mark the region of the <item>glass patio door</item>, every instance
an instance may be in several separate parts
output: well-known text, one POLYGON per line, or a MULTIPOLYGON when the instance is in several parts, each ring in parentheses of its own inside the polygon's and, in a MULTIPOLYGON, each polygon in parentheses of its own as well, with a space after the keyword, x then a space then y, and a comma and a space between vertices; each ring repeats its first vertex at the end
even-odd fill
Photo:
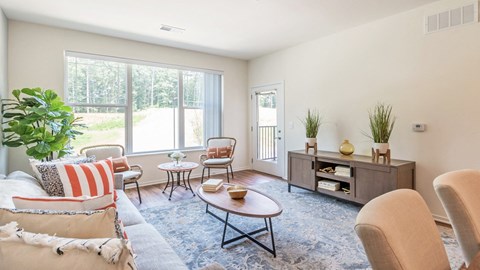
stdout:
POLYGON ((284 147, 283 124, 283 84, 276 84, 262 87, 256 87, 252 89, 251 97, 252 101, 252 114, 253 116, 251 129, 252 133, 252 150, 253 156, 252 161, 253 169, 270 174, 283 177, 284 173, 284 147))

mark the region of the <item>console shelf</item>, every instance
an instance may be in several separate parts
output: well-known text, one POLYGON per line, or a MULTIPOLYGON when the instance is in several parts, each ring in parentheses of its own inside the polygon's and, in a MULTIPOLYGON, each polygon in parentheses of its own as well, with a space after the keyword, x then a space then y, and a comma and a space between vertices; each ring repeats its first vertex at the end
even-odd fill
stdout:
POLYGON ((307 153, 303 150, 288 152, 288 191, 291 192, 291 186, 294 186, 362 204, 366 203, 377 196, 396 189, 404 188, 415 189, 415 161, 396 160, 392 159, 390 163, 374 162, 371 157, 359 155, 345 156, 339 153, 324 151, 318 151, 315 153, 307 153), (350 190, 350 195, 341 190, 334 191, 318 188, 318 180, 328 180, 338 182, 341 188, 346 188, 350 190), (348 167, 350 172, 350 177, 334 175, 333 173, 329 173, 318 171, 329 167, 335 169, 336 166, 341 166, 348 167))

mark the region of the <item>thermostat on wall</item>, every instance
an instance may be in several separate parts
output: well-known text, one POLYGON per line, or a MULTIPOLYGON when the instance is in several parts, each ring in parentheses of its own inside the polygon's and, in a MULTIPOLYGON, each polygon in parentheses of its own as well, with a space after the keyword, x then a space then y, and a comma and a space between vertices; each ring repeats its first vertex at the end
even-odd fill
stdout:
POLYGON ((417 123, 413 123, 415 124, 412 124, 412 130, 416 132, 424 132, 426 129, 426 124, 417 123))

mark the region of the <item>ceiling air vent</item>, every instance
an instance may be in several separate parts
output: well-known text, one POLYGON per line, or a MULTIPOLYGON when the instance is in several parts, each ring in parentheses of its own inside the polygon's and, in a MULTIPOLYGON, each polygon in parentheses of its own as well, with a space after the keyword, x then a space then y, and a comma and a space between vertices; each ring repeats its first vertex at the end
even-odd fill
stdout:
POLYGON ((425 16, 425 33, 427 34, 436 32, 441 30, 450 29, 459 26, 478 22, 479 15, 478 4, 478 0, 465 5, 435 14, 425 16))

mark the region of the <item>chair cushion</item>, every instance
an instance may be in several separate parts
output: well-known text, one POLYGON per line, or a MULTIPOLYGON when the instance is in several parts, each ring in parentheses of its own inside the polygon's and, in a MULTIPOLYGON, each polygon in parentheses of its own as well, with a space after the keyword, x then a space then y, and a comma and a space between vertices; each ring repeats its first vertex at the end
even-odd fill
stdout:
POLYGON ((230 139, 210 139, 208 142, 208 147, 222 147, 231 146, 232 144, 232 140, 230 139))
POLYGON ((121 156, 123 157, 116 158, 112 158, 113 165, 113 169, 115 173, 120 172, 129 171, 130 169, 130 165, 129 167, 128 161, 126 156, 121 156))
POLYGON ((207 148, 207 158, 211 159, 212 158, 228 158, 231 156, 232 148, 231 146, 226 146, 228 147, 211 147, 207 148))
POLYGON ((140 176, 142 174, 138 171, 126 171, 122 172, 119 172, 115 174, 120 174, 122 175, 124 180, 126 180, 140 176))
POLYGON ((225 165, 231 163, 232 159, 230 158, 215 158, 211 159, 208 159, 203 162, 204 165, 225 165))

